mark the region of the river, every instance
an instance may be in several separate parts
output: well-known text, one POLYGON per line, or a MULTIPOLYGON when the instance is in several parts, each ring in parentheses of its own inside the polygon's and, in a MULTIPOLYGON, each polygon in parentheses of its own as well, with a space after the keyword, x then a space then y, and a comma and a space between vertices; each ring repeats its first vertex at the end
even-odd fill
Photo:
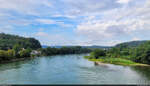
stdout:
POLYGON ((45 57, 38 57, 33 59, 22 61, 5 64, 1 64, 0 67, 0 84, 150 84, 150 68, 148 67, 132 67, 115 65, 109 64, 106 66, 95 66, 93 62, 87 60, 82 57, 86 55, 87 54, 75 54, 73 55, 61 55, 45 57))

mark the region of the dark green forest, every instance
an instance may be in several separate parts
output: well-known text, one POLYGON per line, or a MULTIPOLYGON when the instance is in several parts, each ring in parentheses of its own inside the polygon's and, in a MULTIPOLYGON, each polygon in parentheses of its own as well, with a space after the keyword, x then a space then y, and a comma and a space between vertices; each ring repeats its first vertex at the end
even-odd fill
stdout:
POLYGON ((135 41, 125 42, 115 45, 115 47, 125 46, 128 47, 136 47, 148 41, 146 40, 142 40, 140 41, 135 41))
POLYGON ((41 51, 42 55, 47 56, 53 55, 64 54, 75 54, 88 53, 92 51, 91 49, 87 48, 82 48, 81 46, 77 46, 67 47, 63 46, 65 47, 57 48, 50 48, 52 47, 45 48, 41 48, 37 50, 41 51))
POLYGON ((0 33, 0 50, 5 50, 12 49, 15 44, 17 44, 21 46, 23 48, 28 49, 26 48, 36 49, 41 48, 41 45, 39 41, 33 38, 26 38, 15 35, 6 34, 2 33, 0 33))

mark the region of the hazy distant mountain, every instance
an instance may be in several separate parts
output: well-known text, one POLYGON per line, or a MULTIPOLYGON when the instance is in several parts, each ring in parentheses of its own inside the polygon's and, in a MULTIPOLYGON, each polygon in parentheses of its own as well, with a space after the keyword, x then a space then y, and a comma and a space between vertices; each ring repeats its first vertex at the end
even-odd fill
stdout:
MULTIPOLYGON (((149 40, 143 40, 139 41, 135 41, 125 42, 118 44, 114 46, 101 46, 97 45, 87 46, 82 46, 80 47, 87 48, 99 48, 103 49, 115 47, 118 47, 122 45, 127 45, 129 47, 135 47, 139 45, 148 41, 149 40)), ((58 48, 64 47, 64 46, 53 46, 42 45, 43 48, 51 47, 58 48)), ((74 47, 69 45, 67 46, 65 46, 66 47, 74 47)))
POLYGON ((52 47, 56 48, 60 48, 64 46, 54 46, 42 45, 42 48, 52 47))
MULTIPOLYGON (((102 46, 94 45, 92 46, 82 46, 80 47, 87 48, 111 48, 113 46, 102 46)), ((60 48, 65 46, 52 46, 42 45, 42 48, 52 47, 56 48, 60 48)), ((74 47, 69 45, 67 46, 64 47, 74 47)))
POLYGON ((83 46, 81 47, 90 48, 112 48, 112 46, 102 46, 94 45, 92 46, 83 46))
POLYGON ((42 45, 42 48, 46 48, 50 46, 44 45, 42 45))
POLYGON ((149 40, 142 40, 140 41, 133 41, 121 43, 116 45, 115 47, 118 47, 122 45, 125 45, 129 47, 135 47, 140 45, 148 41, 149 40))

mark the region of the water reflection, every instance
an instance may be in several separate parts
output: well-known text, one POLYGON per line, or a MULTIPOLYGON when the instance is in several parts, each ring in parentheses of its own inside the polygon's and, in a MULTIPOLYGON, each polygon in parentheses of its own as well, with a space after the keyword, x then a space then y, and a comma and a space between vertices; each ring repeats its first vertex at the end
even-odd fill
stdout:
POLYGON ((21 66, 30 60, 31 61, 34 59, 30 58, 32 59, 26 59, 22 61, 13 62, 11 63, 12 62, 8 63, 0 64, 0 71, 3 71, 13 69, 17 69, 23 67, 21 66))
POLYGON ((148 66, 143 66, 145 67, 141 66, 136 66, 138 67, 131 67, 131 69, 132 69, 143 76, 144 77, 148 79, 149 81, 150 79, 150 67, 148 66))

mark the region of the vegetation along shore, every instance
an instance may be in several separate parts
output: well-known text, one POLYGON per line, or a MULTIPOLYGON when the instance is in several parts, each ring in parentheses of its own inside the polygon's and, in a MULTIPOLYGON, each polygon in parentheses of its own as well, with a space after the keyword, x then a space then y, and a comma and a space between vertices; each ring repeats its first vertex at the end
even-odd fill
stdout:
POLYGON ((131 46, 126 43, 125 43, 118 45, 117 46, 110 49, 103 50, 101 49, 96 49, 92 52, 91 52, 89 56, 85 56, 85 58, 89 59, 91 61, 97 62, 108 63, 120 65, 133 66, 149 66, 150 62, 150 41, 145 41, 147 42, 142 42, 142 43, 136 46, 131 46))
POLYGON ((77 54, 86 53, 90 53, 90 55, 84 57, 86 58, 97 63, 100 62, 104 63, 108 63, 120 65, 133 66, 148 66, 150 63, 150 41, 137 41, 118 44, 117 45, 112 47, 98 48, 96 47, 92 48, 80 46, 75 46, 65 47, 65 46, 58 48, 50 47, 42 48, 42 47, 39 41, 34 38, 26 38, 14 35, 0 33, 0 63, 11 62, 12 62, 28 58, 41 56, 45 56, 69 54, 77 54))
POLYGON ((18 36, 8 34, 0 33, 0 63, 4 63, 18 61, 26 59, 37 56, 48 56, 62 54, 74 54, 87 53, 91 52, 91 50, 87 48, 83 48, 79 46, 69 47, 53 48, 49 47, 45 48, 42 48, 40 42, 37 40, 33 38, 26 38, 18 36))

